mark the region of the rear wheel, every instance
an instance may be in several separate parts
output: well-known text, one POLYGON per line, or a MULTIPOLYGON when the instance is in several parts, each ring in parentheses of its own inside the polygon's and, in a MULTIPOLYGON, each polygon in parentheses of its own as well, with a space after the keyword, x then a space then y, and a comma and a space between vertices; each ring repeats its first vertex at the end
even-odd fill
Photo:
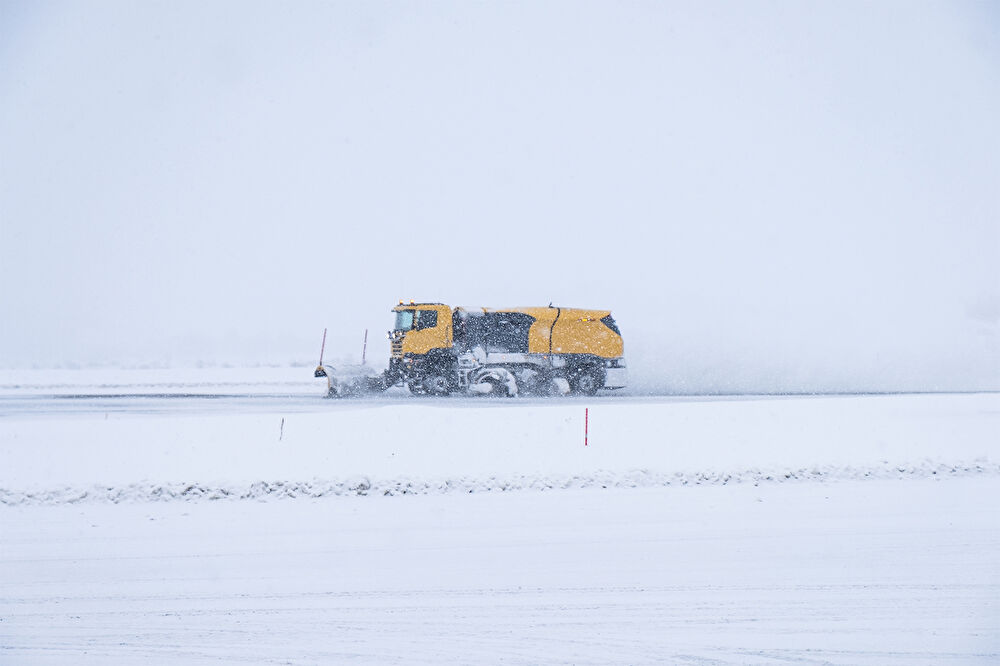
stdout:
POLYGON ((571 389, 575 393, 586 395, 594 395, 603 383, 595 370, 587 368, 581 368, 574 373, 570 380, 571 389))

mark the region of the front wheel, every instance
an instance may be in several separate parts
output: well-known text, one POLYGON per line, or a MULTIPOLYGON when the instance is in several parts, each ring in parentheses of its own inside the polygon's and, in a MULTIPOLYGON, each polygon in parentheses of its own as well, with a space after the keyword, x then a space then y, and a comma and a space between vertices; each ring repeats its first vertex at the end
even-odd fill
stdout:
POLYGON ((446 377, 440 374, 436 374, 425 377, 422 382, 423 387, 430 395, 447 395, 450 391, 449 383, 446 377))
POLYGON ((485 381, 493 385, 493 389, 489 394, 498 397, 511 397, 514 395, 510 390, 506 383, 494 378, 490 378, 485 381))

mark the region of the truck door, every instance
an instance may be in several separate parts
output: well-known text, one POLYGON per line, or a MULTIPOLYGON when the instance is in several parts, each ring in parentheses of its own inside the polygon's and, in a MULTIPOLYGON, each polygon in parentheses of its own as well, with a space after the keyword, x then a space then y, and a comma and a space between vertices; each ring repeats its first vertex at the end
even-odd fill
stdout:
POLYGON ((407 315, 397 316, 397 322, 402 318, 402 323, 410 326, 409 330, 404 331, 403 353, 422 355, 434 349, 451 348, 451 327, 450 316, 433 309, 417 308, 413 310, 403 310, 400 314, 412 312, 412 319, 407 315))

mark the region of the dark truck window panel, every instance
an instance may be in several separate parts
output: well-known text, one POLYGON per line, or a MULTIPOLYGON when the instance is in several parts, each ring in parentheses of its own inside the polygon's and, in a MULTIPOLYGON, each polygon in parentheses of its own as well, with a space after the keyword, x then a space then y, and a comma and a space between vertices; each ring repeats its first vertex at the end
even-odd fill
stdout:
POLYGON ((529 315, 521 313, 488 313, 484 316, 485 322, 485 346, 487 352, 498 353, 527 353, 529 329, 535 320, 529 315))
POLYGON ((601 319, 601 322, 616 334, 621 335, 620 331, 615 321, 611 315, 608 315, 601 319))
POLYGON ((415 330, 421 330, 436 327, 438 322, 438 312, 433 310, 420 310, 415 313, 417 314, 415 330))

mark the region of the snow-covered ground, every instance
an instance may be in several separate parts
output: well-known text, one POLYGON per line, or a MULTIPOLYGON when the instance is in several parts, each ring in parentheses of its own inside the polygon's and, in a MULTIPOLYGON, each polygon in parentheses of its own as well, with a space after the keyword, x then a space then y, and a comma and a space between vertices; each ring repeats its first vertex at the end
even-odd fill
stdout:
POLYGON ((373 400, 322 400, 322 382, 308 379, 309 368, 240 370, 0 372, 0 663, 686 663, 985 664, 1000 661, 1000 401, 999 394, 684 398, 633 396, 539 400, 423 399, 392 393, 373 400))

